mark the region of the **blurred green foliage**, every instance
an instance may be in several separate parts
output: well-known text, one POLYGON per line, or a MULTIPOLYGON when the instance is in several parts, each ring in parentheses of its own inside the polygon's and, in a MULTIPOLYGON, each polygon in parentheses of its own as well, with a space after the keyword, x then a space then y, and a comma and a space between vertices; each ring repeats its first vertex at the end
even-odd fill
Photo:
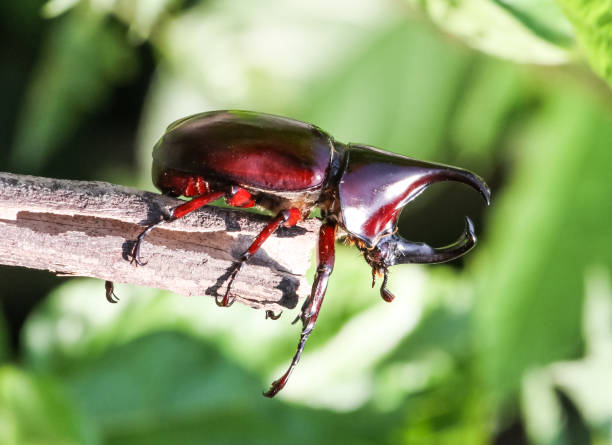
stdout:
MULTIPOLYGON (((0 442, 9 444, 300 443, 410 444, 503 443, 571 444, 609 442, 612 420, 612 331, 610 166, 612 162, 612 96, 606 86, 582 66, 568 64, 578 56, 573 29, 596 71, 609 80, 608 15, 597 2, 559 1, 569 21, 554 1, 454 0, 336 2, 124 0, 55 0, 23 4, 18 15, 13 4, 0 7, 36 30, 39 40, 28 43, 31 66, 14 63, 3 90, 20 99, 17 107, 0 115, 13 144, 1 157, 12 171, 113 181, 153 189, 149 177, 151 147, 169 122, 194 112, 226 108, 251 109, 291 116, 317 124, 341 140, 367 143, 410 156, 463 166, 484 175, 493 188, 493 206, 484 210, 477 196, 459 186, 437 185, 403 212, 400 230, 410 237, 444 245, 460 231, 464 212, 477 221, 481 244, 459 264, 424 267, 406 265, 393 270, 390 287, 398 298, 386 305, 370 285, 370 270, 354 249, 338 245, 337 262, 318 326, 289 385, 273 402, 258 395, 286 365, 297 340, 297 327, 289 325, 290 313, 274 324, 244 306, 221 312, 208 298, 185 298, 150 289, 118 286, 121 304, 107 304, 99 281, 71 279, 34 298, 38 305, 14 311, 31 282, 4 278, 0 290, 7 318, 0 328, 0 442), (21 325, 14 313, 25 314, 21 325)), ((8 47, 1 54, 5 60, 17 60, 8 47)), ((16 36, 24 31, 15 25, 9 31, 16 36)))
POLYGON ((595 1, 575 0, 558 0, 558 2, 563 8, 568 17, 575 27, 577 36, 586 52, 589 61, 596 71, 610 83, 612 83, 612 61, 610 57, 610 53, 612 46, 612 11, 608 2, 599 0, 595 1))

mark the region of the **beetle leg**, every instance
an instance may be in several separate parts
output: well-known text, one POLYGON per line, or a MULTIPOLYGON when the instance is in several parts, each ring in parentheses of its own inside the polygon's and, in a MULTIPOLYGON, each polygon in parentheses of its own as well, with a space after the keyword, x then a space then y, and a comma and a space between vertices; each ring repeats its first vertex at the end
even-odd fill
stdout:
POLYGON ((280 224, 284 223, 288 227, 294 226, 301 218, 301 213, 299 209, 295 208, 291 208, 279 212, 257 236, 247 251, 245 252, 240 261, 233 265, 233 271, 231 272, 225 294, 221 300, 216 297, 216 305, 226 307, 233 305, 235 298, 230 298, 230 293, 231 287, 236 277, 247 261, 257 252, 264 242, 268 239, 270 235, 276 231, 280 224))
POLYGON ((156 227, 167 222, 171 222, 188 214, 223 196, 224 192, 211 192, 195 198, 180 205, 173 209, 170 216, 156 223, 150 225, 139 235, 131 252, 132 262, 137 266, 143 266, 147 263, 142 261, 140 254, 141 245, 145 236, 156 227))
POLYGON ((120 299, 115 295, 114 290, 114 283, 111 281, 106 280, 108 281, 105 281, 105 286, 106 298, 109 303, 117 303, 120 299))
POLYGON ((335 241, 336 227, 335 223, 325 222, 320 228, 318 248, 318 266, 311 293, 302 306, 300 317, 303 326, 297 350, 287 371, 278 379, 273 382, 269 390, 262 394, 267 397, 274 397, 285 385, 298 362, 306 342, 316 323, 327 287, 329 277, 333 270, 335 254, 335 241))

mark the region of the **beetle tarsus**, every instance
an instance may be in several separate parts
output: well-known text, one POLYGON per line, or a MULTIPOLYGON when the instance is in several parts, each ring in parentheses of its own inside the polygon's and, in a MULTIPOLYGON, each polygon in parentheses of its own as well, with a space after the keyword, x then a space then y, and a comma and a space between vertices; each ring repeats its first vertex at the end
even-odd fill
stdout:
POLYGON ((266 310, 265 315, 265 319, 267 319, 278 320, 281 316, 283 311, 282 310, 277 314, 273 313, 275 312, 271 310, 266 310))
POLYGON ((288 370, 278 379, 273 382, 270 387, 268 391, 263 392, 264 397, 273 398, 279 391, 283 389, 287 382, 292 372, 299 361, 302 352, 309 335, 311 331, 303 331, 301 335, 296 354, 293 359, 288 370))
POLYGON ((226 289, 225 293, 221 300, 215 298, 217 306, 222 307, 230 307, 234 302, 236 298, 231 293, 231 288, 234 281, 236 277, 240 271, 243 267, 245 262, 251 257, 245 254, 239 263, 234 263, 232 272, 230 274, 228 283, 226 289))
POLYGON ((111 281, 107 280, 106 282, 105 280, 105 288, 106 298, 109 303, 114 303, 112 304, 118 303, 120 299, 118 298, 114 292, 114 283, 111 281))
POLYGON ((142 260, 142 258, 140 254, 141 246, 145 236, 152 230, 159 225, 166 221, 162 220, 154 224, 149 225, 146 229, 139 234, 132 250, 131 255, 132 259, 131 259, 130 263, 134 264, 137 266, 144 266, 148 263, 142 260))

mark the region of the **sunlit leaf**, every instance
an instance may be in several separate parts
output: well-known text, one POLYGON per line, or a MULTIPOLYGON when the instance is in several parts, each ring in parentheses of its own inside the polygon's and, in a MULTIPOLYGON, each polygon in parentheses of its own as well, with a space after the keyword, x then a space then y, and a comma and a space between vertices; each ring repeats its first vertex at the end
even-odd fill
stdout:
POLYGON ((612 420, 612 383, 609 378, 612 372, 612 291, 610 285, 610 268, 593 267, 585 272, 586 292, 583 327, 586 344, 586 353, 583 359, 574 361, 554 363, 547 370, 553 383, 564 390, 580 408, 587 422, 591 423, 594 428, 605 434, 612 420))
POLYGON ((570 56, 568 50, 557 43, 566 44, 568 38, 564 19, 556 10, 556 6, 549 0, 540 0, 537 5, 519 2, 480 0, 458 0, 454 1, 442 0, 407 0, 411 4, 419 5, 442 29, 459 37, 468 44, 489 54, 523 63, 550 64, 560 64, 568 61, 570 56))
POLYGON ((556 0, 562 6, 563 10, 574 26, 579 40, 586 53, 590 63, 596 72, 612 84, 612 13, 609 2, 605 0, 556 0))
POLYGON ((565 17, 555 0, 494 0, 510 14, 511 14, 533 33, 543 39, 560 46, 570 46, 573 42, 573 33, 571 25, 565 17))

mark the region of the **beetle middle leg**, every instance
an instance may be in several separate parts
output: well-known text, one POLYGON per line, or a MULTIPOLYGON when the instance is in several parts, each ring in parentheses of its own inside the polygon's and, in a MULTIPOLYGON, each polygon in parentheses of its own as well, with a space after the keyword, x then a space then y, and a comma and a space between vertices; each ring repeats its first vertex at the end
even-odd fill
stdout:
POLYGON ((318 249, 318 265, 311 293, 302 306, 301 313, 299 317, 302 322, 302 330, 297 350, 287 371, 279 379, 274 381, 268 391, 262 394, 267 397, 274 397, 285 385, 298 362, 306 342, 316 323, 326 290, 329 278, 333 270, 335 255, 335 243, 336 225, 330 222, 326 222, 320 227, 318 249))
POLYGON ((233 269, 229 277, 229 281, 223 298, 220 300, 216 297, 216 305, 226 307, 233 305, 235 298, 230 298, 231 287, 236 277, 245 264, 259 249, 263 244, 277 229, 282 223, 289 227, 294 226, 301 218, 301 213, 299 209, 295 208, 289 208, 278 213, 258 235, 239 261, 233 265, 233 269))

